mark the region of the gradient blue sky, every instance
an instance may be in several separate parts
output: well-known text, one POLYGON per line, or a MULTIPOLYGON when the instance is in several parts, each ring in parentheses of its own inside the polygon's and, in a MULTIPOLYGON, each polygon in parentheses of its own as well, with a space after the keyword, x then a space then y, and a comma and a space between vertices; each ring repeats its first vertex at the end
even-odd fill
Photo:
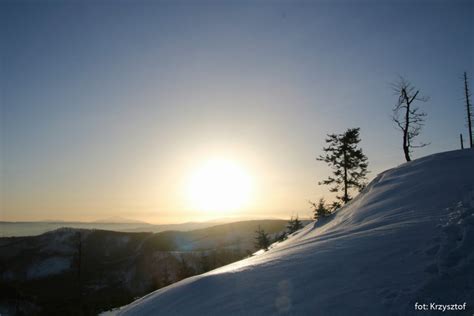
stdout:
POLYGON ((256 180, 255 199, 240 215, 287 216, 297 212, 303 216, 310 213, 306 200, 329 195, 326 188, 317 186, 317 182, 329 174, 329 170, 314 158, 321 153, 326 133, 341 132, 350 127, 361 127, 362 146, 369 159, 370 176, 403 162, 400 134, 390 120, 391 109, 397 100, 389 85, 402 74, 432 99, 424 107, 429 115, 421 139, 432 144, 414 153, 415 157, 459 148, 459 132, 466 136, 461 75, 465 70, 474 78, 474 1, 468 1, 145 1, 94 2, 56 1, 2 1, 0 5, 1 171, 1 220, 38 220, 48 218, 72 220, 89 220, 116 215, 157 222, 197 220, 202 215, 184 202, 182 190, 187 175, 202 160, 212 156, 231 157, 248 170, 256 180))

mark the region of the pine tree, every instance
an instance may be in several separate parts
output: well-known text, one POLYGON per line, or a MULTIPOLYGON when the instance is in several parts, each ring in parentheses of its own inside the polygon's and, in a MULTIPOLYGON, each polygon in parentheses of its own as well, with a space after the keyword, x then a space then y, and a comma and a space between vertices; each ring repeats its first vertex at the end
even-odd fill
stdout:
POLYGON ((166 264, 164 264, 164 265, 161 272, 162 275, 160 281, 160 287, 163 287, 171 284, 172 282, 170 278, 170 274, 168 269, 168 265, 166 264))
POLYGON ((77 237, 77 252, 75 255, 77 270, 77 274, 78 296, 78 305, 81 310, 85 309, 84 308, 84 297, 83 274, 83 259, 84 261, 83 252, 83 237, 81 231, 77 231, 76 235, 77 237))
POLYGON ((340 208, 343 205, 338 201, 333 201, 330 206, 330 210, 333 211, 334 211, 340 208))
POLYGON ((255 246, 257 250, 261 249, 268 250, 268 248, 270 245, 270 239, 267 233, 259 226, 256 232, 257 235, 256 238, 255 246))
POLYGON ((283 241, 287 239, 287 232, 284 231, 278 234, 274 237, 274 242, 279 242, 283 241))
POLYGON ((177 274, 177 279, 179 280, 184 279, 188 277, 193 276, 195 273, 194 269, 186 263, 184 257, 181 257, 179 263, 177 274))
POLYGON ((201 255, 199 264, 200 262, 201 271, 204 273, 210 271, 211 269, 212 271, 210 262, 209 258, 209 255, 203 252, 201 255))
POLYGON ((295 219, 294 220, 292 216, 291 218, 287 225, 288 233, 291 234, 297 231, 302 228, 303 228, 303 224, 302 223, 299 219, 297 215, 295 219))
POLYGON ((330 208, 326 203, 325 199, 324 198, 320 198, 317 204, 313 202, 310 201, 310 203, 314 209, 314 219, 318 219, 327 216, 331 214, 330 208))
MULTIPOLYGON (((335 197, 344 204, 350 201, 352 198, 349 192, 352 189, 357 189, 360 191, 365 187, 368 163, 367 158, 363 153, 362 149, 357 147, 360 141, 359 134, 360 128, 352 128, 341 134, 329 134, 326 140, 328 147, 323 148, 325 154, 318 157, 317 160, 326 162, 333 170, 333 176, 329 176, 326 180, 318 183, 321 185, 331 185, 330 192, 342 192, 342 194, 335 197)), ((333 206, 337 207, 341 205, 337 201, 333 206)))

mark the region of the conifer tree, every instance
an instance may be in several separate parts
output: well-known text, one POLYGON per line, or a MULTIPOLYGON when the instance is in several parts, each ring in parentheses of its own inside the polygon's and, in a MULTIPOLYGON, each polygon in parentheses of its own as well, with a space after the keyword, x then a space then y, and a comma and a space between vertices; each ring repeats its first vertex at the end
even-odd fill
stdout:
POLYGON ((203 273, 207 272, 211 270, 211 266, 209 258, 209 255, 203 252, 201 255, 200 260, 200 266, 203 273))
POLYGON ((284 231, 278 234, 274 237, 274 242, 279 242, 283 241, 287 239, 287 232, 284 231))
POLYGON ((325 199, 324 198, 320 198, 318 202, 319 203, 310 202, 312 201, 309 202, 312 206, 314 209, 314 219, 318 219, 329 215, 331 214, 330 208, 326 203, 325 199))
MULTIPOLYGON (((352 198, 350 194, 350 189, 357 189, 360 191, 365 187, 368 163, 367 158, 363 153, 362 149, 358 147, 360 140, 359 136, 360 128, 352 128, 341 134, 329 134, 326 140, 328 146, 323 148, 325 154, 318 157, 317 160, 326 162, 333 170, 333 176, 329 176, 326 180, 319 182, 320 185, 329 185, 333 187, 329 188, 331 192, 343 193, 335 197, 343 204, 349 202, 352 198)), ((335 208, 341 205, 337 202, 335 202, 335 208)))
POLYGON ((295 219, 294 220, 292 216, 290 220, 287 225, 288 233, 291 234, 304 227, 301 221, 299 219, 297 215, 295 219))
POLYGON ((268 250, 268 248, 270 245, 270 239, 267 233, 259 226, 256 232, 256 239, 255 246, 257 250, 261 249, 268 250))
POLYGON ((195 273, 194 269, 186 263, 184 257, 181 257, 179 263, 177 272, 177 276, 178 280, 184 279, 188 277, 193 276, 195 273))
POLYGON ((168 266, 169 265, 165 264, 164 265, 161 272, 162 274, 160 281, 160 287, 163 287, 168 285, 172 283, 171 279, 170 278, 170 274, 168 268, 168 266))

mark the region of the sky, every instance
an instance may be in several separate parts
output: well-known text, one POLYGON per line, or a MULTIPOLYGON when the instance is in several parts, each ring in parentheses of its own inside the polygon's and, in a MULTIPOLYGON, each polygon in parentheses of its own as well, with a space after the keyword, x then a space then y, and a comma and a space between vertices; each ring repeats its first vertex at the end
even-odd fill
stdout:
POLYGON ((351 127, 361 127, 361 146, 369 160, 370 177, 404 162, 401 134, 390 120, 391 111, 397 100, 390 85, 402 76, 412 82, 430 101, 421 105, 428 115, 420 140, 432 144, 413 153, 414 158, 459 148, 459 133, 467 137, 461 75, 466 71, 474 78, 474 1, 210 1, 65 1, 0 1, 0 168, 0 220, 17 221, 55 219, 88 221, 115 215, 157 223, 166 223, 236 216, 276 217, 309 216, 311 211, 307 201, 332 196, 318 182, 330 175, 330 168, 315 159, 321 153, 327 133, 340 133, 351 127), (252 193, 245 205, 231 212, 203 212, 190 203, 186 191, 191 175, 210 159, 227 159, 243 170, 252 181, 252 193))

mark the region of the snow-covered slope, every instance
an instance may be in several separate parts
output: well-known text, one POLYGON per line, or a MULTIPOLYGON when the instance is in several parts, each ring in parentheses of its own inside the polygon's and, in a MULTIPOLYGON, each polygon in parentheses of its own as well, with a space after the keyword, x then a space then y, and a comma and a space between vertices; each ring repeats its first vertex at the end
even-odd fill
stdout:
POLYGON ((207 273, 187 279, 157 291, 113 312, 122 315, 230 315, 266 315, 281 314, 304 315, 312 314, 327 315, 394 315, 421 314, 415 308, 415 303, 428 304, 423 315, 436 314, 429 303, 444 304, 467 304, 465 313, 471 315, 474 307, 474 214, 474 150, 462 150, 432 155, 400 166, 378 175, 355 200, 335 214, 319 222, 310 224, 295 235, 266 252, 207 273))

